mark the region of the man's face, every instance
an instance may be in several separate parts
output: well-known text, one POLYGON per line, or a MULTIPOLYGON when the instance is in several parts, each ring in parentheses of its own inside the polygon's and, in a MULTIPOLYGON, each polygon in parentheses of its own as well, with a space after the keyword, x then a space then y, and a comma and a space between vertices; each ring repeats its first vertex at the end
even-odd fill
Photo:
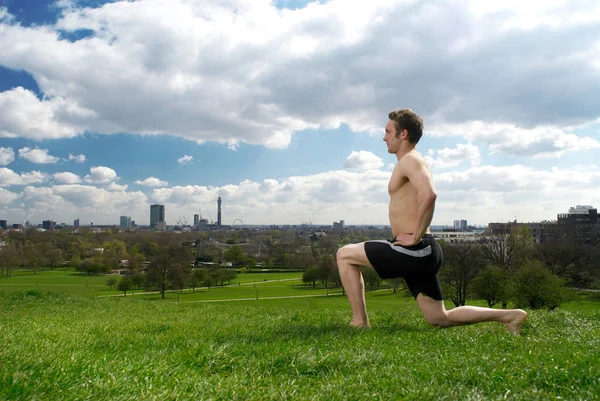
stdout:
POLYGON ((386 126, 385 130, 385 134, 383 140, 387 143, 388 153, 395 153, 399 150, 402 139, 400 134, 399 137, 396 137, 396 124, 394 120, 389 120, 386 126))

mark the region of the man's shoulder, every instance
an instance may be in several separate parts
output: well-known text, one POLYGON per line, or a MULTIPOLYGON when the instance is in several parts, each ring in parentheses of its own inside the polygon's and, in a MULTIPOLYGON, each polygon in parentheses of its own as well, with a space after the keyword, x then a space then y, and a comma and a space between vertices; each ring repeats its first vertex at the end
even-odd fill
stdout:
POLYGON ((425 158, 418 152, 413 150, 402 157, 400 161, 401 163, 402 164, 408 167, 422 164, 426 164, 425 158))

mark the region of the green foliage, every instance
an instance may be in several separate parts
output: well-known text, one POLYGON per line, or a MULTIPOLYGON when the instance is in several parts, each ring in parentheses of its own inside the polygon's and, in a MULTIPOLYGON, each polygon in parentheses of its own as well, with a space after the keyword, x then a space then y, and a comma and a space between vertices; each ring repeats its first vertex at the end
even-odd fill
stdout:
POLYGON ((316 287, 316 283, 319 279, 321 274, 321 269, 317 266, 312 266, 305 270, 303 274, 302 279, 303 283, 313 284, 312 285, 314 289, 316 287))
POLYGON ((124 276, 119 282, 118 286, 118 290, 124 292, 125 297, 127 293, 127 291, 133 289, 133 282, 130 276, 124 276))
POLYGON ((554 309, 571 298, 570 290, 563 286, 564 281, 561 278, 554 274, 540 262, 531 260, 516 272, 514 279, 514 298, 517 306, 535 309, 539 309, 543 308, 554 309))
POLYGON ((107 278, 106 284, 112 289, 117 283, 117 282, 116 278, 112 277, 108 279, 107 278))
POLYGON ((502 300, 508 298, 510 287, 510 277, 506 271, 496 266, 488 265, 482 272, 482 273, 473 280, 473 292, 475 296, 486 301, 489 307, 492 307, 502 300))

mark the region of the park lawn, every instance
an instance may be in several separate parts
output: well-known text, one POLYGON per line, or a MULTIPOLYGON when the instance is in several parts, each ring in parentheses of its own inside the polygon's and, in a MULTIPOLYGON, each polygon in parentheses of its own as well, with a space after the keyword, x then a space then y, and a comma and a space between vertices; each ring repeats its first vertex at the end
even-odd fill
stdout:
POLYGON ((346 326, 351 316, 346 297, 341 296, 213 303, 173 302, 132 297, 92 297, 31 291, 0 294, 0 400, 62 400, 83 399, 106 400, 160 400, 193 399, 231 400, 329 400, 346 399, 425 400, 596 399, 600 391, 600 308, 585 307, 581 310, 532 311, 521 336, 513 337, 499 324, 490 323, 445 329, 432 328, 424 321, 413 300, 387 291, 368 293, 367 300, 372 326, 371 330, 357 330, 346 326))
MULTIPOLYGON (((65 292, 83 295, 99 296, 106 295, 124 295, 114 286, 112 290, 106 283, 109 278, 114 278, 119 282, 123 276, 117 275, 85 275, 70 269, 58 268, 54 270, 39 270, 35 275, 31 269, 13 271, 12 277, 0 276, 0 292, 19 292, 29 290, 35 290, 61 293, 65 292)), ((231 284, 252 285, 256 284, 261 286, 276 283, 291 287, 294 279, 296 285, 301 284, 302 273, 241 273, 231 284)), ((143 291, 137 289, 130 292, 136 294, 143 291)), ((191 290, 185 288, 183 294, 191 290)), ((213 287, 211 291, 217 288, 213 287)), ((226 295, 219 298, 227 297, 226 295)))

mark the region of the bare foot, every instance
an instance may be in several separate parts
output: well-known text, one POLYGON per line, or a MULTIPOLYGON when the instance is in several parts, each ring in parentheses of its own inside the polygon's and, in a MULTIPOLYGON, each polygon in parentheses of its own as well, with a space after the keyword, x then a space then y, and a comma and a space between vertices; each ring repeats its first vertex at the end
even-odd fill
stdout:
POLYGON ((367 320, 366 322, 362 321, 356 321, 352 320, 350 324, 351 327, 364 328, 370 328, 370 324, 367 320))
POLYGON ((516 309, 511 311, 512 313, 508 316, 507 320, 504 324, 511 333, 515 335, 519 335, 521 331, 523 323, 527 318, 527 313, 520 309, 516 309))

